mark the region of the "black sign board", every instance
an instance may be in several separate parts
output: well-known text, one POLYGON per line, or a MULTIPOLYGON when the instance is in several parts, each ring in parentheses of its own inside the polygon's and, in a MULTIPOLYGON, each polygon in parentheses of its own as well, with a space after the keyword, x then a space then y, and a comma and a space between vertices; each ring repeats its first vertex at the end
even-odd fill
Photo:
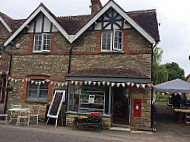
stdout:
POLYGON ((55 90, 55 92, 51 103, 49 109, 47 116, 47 117, 52 118, 56 118, 57 120, 61 107, 63 102, 65 102, 65 90, 55 90))

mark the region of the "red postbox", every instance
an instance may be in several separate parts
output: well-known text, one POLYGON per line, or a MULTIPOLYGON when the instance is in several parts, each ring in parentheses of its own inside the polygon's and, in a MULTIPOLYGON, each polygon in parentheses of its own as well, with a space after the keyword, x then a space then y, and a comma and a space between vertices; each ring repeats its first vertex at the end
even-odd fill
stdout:
POLYGON ((139 99, 134 99, 134 117, 141 117, 141 100, 139 99))

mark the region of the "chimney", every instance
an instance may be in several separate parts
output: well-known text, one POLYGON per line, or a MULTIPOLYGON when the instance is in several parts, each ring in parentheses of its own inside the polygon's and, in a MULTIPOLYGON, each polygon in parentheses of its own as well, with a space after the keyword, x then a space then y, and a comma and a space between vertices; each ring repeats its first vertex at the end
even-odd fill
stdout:
POLYGON ((91 15, 94 16, 102 7, 101 0, 91 0, 91 15))

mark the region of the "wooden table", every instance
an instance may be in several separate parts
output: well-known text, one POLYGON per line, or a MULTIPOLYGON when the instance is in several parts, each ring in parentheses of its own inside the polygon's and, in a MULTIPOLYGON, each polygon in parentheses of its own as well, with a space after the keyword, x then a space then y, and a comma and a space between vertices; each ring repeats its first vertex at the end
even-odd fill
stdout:
POLYGON ((190 113, 190 109, 174 109, 174 111, 178 112, 189 113, 190 113))

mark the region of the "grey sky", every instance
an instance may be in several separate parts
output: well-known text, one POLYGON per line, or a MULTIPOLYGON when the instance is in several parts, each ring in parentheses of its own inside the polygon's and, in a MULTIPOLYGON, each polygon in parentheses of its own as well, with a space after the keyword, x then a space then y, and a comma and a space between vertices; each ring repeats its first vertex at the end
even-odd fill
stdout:
MULTIPOLYGON (((178 63, 185 71, 186 75, 190 73, 190 64, 188 58, 190 51, 190 7, 189 9, 190 1, 188 0, 115 0, 121 7, 127 11, 133 10, 152 9, 157 9, 158 19, 159 23, 161 23, 160 30, 161 41, 158 45, 164 50, 164 54, 162 62, 164 63, 173 61, 178 63)), ((1 11, 10 16, 17 19, 22 18, 27 18, 34 9, 42 2, 57 16, 77 15, 84 14, 89 14, 90 10, 89 6, 90 4, 90 0, 0 0, 0 11, 1 11)), ((108 0, 101 0, 104 5, 108 0)))

